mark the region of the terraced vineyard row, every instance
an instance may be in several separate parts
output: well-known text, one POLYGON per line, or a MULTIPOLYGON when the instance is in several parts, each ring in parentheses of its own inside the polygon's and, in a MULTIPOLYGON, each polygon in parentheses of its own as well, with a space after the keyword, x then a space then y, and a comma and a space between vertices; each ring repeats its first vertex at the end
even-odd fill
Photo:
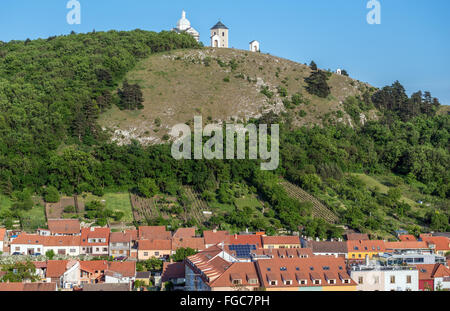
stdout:
POLYGON ((184 187, 185 193, 188 198, 192 203, 191 213, 191 217, 195 219, 200 223, 203 223, 206 219, 203 213, 203 211, 208 211, 208 207, 205 201, 199 197, 199 195, 191 188, 193 187, 186 186, 184 187))
POLYGON ((142 198, 133 194, 132 193, 130 198, 131 202, 133 211, 133 216, 136 221, 144 220, 149 219, 153 219, 159 217, 159 213, 156 209, 155 204, 155 198, 142 198))
POLYGON ((316 198, 308 193, 298 186, 291 183, 287 181, 282 181, 281 184, 284 188, 288 194, 290 196, 301 201, 311 202, 313 205, 312 215, 315 217, 321 218, 331 224, 335 224, 339 222, 339 218, 316 198))

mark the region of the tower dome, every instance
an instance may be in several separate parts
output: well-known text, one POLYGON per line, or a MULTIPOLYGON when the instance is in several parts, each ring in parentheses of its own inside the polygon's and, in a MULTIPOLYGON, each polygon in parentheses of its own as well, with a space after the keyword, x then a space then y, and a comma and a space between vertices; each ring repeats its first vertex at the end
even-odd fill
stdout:
POLYGON ((184 31, 190 28, 191 27, 191 23, 190 22, 186 17, 186 13, 183 9, 182 14, 182 16, 180 20, 178 21, 177 25, 177 29, 180 31, 184 31))

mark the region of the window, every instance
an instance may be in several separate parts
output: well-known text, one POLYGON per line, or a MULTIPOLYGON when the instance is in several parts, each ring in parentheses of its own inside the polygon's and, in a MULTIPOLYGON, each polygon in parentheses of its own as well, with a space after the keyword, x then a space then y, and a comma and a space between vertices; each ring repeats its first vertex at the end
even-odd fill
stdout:
POLYGON ((103 251, 106 252, 107 250, 106 246, 105 248, 104 246, 103 251))
POLYGON ((374 276, 374 284, 378 284, 379 282, 379 276, 374 276))
POLYGON ((407 284, 411 284, 412 282, 412 278, 409 274, 406 278, 406 280, 407 284))
POLYGON ((98 246, 96 249, 97 253, 99 250, 98 246))
POLYGON ((280 271, 287 271, 287 268, 285 267, 280 267, 280 271))
POLYGON ((358 257, 361 258, 361 254, 358 254, 358 257))
POLYGON ((148 256, 148 252, 144 252, 144 256, 148 256))
POLYGON ((270 281, 270 285, 275 286, 277 285, 277 281, 270 281))
POLYGON ((358 250, 359 249, 356 245, 354 248, 354 250, 358 250))
POLYGON ((352 258, 355 258, 355 254, 352 254, 352 258))
POLYGON ((323 270, 330 270, 330 267, 328 266, 323 266, 323 270))
POLYGON ((240 280, 236 279, 238 280, 233 280, 233 285, 240 285, 242 282, 242 280, 240 280))
POLYGON ((249 284, 258 284, 258 280, 256 279, 250 279, 249 282, 249 284))
POLYGON ((359 278, 358 276, 358 282, 359 284, 363 284, 364 279, 363 278, 361 275, 359 278))
POLYGON ((391 276, 390 278, 390 282, 391 284, 395 284, 395 276, 391 276))
POLYGON ((335 280, 329 280, 329 282, 328 280, 329 284, 333 285, 334 283, 335 285, 335 280))
POLYGON ((17 251, 20 251, 20 247, 15 247, 16 252, 17 251))
POLYGON ((37 248, 37 252, 40 252, 40 248, 37 248))
POLYGON ((316 285, 320 285, 321 284, 321 280, 314 280, 314 284, 316 285))
POLYGON ((70 249, 70 253, 75 253, 76 251, 76 249, 70 249))
POLYGON ((301 285, 306 285, 307 284, 307 280, 300 280, 299 283, 301 285))
POLYGON ((290 280, 285 280, 284 283, 286 285, 292 285, 292 281, 290 280))
POLYGON ((222 36, 225 36, 225 32, 224 33, 223 31, 222 36))
POLYGON ((159 252, 155 252, 155 256, 159 256, 159 252))

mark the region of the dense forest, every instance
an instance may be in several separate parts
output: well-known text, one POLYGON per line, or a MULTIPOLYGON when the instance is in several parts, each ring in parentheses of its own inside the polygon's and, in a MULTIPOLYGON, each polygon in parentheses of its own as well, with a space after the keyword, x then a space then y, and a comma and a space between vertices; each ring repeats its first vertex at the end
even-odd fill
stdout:
MULTIPOLYGON (((449 230, 450 167, 449 139, 450 133, 450 116, 436 114, 440 103, 427 92, 418 92, 409 97, 399 82, 359 98, 349 97, 344 104, 345 111, 357 121, 360 113, 375 108, 380 111, 380 121, 370 121, 353 128, 339 123, 296 128, 291 125, 288 114, 275 115, 271 113, 251 123, 281 123, 281 164, 276 172, 261 172, 258 161, 246 160, 221 161, 215 160, 173 160, 169 145, 143 146, 136 142, 126 146, 114 145, 97 124, 99 114, 113 105, 126 109, 141 109, 142 95, 138 86, 123 82, 123 90, 118 90, 127 71, 133 68, 138 60, 153 53, 186 48, 201 48, 192 37, 168 32, 155 33, 137 30, 129 32, 98 32, 5 43, 0 43, 0 191, 14 200, 14 209, 31 209, 31 195, 36 194, 49 198, 57 196, 55 190, 67 195, 90 192, 100 196, 107 191, 131 191, 148 197, 159 192, 177 196, 183 201, 182 185, 192 185, 208 201, 231 203, 237 195, 231 184, 245 184, 272 207, 261 217, 251 217, 249 209, 237 210, 224 216, 211 217, 208 225, 212 227, 227 223, 239 229, 265 230, 270 233, 282 227, 292 231, 303 230, 308 236, 340 237, 342 229, 312 216, 310 204, 290 198, 279 182, 280 175, 318 197, 340 217, 342 224, 361 231, 372 229, 392 230, 384 220, 386 216, 407 217, 434 230, 449 230), (393 175, 393 185, 406 185, 426 196, 434 198, 435 205, 424 213, 418 213, 402 200, 399 191, 394 190, 383 196, 377 189, 367 189, 352 173, 393 175), (340 197, 337 204, 333 197, 340 197)), ((308 91, 327 97, 326 76, 318 70, 310 77, 308 91)), ((4 220, 12 215, 0 215, 4 220)))

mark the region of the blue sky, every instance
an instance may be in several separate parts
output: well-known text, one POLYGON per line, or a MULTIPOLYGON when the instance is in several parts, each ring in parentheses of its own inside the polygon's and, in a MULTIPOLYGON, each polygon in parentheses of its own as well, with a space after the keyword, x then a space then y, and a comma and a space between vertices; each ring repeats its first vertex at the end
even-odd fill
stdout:
POLYGON ((369 25, 366 20, 368 0, 244 0, 213 1, 197 0, 185 1, 177 0, 167 1, 145 0, 80 0, 82 17, 81 25, 68 25, 66 21, 68 0, 2 0, 0 7, 0 40, 4 41, 40 38, 61 34, 66 34, 73 30, 77 32, 86 32, 116 29, 121 30, 141 29, 158 31, 172 29, 180 17, 182 8, 187 11, 187 17, 199 32, 204 43, 209 45, 209 30, 219 19, 230 28, 230 47, 248 49, 248 42, 255 39, 261 41, 261 51, 303 63, 313 60, 323 69, 344 68, 355 78, 381 87, 398 80, 404 85, 409 93, 419 90, 429 90, 445 104, 450 104, 450 0, 381 0, 381 25, 369 25))

